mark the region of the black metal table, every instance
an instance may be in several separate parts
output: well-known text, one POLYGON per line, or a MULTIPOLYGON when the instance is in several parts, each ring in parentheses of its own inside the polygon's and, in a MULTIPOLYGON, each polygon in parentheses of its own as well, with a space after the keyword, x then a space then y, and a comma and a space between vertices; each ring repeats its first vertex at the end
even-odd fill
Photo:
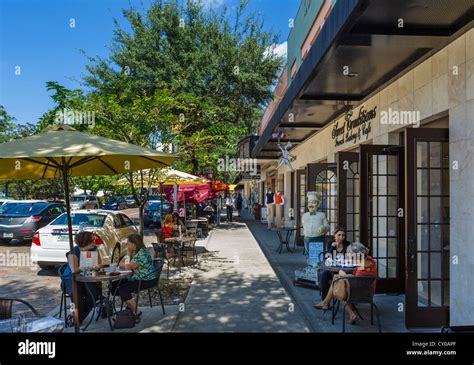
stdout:
POLYGON ((323 263, 319 263, 317 267, 318 267, 318 269, 325 271, 329 271, 337 273, 341 270, 349 274, 351 274, 359 267, 357 266, 342 266, 332 265, 330 266, 323 263))
MULTIPOLYGON (((117 271, 118 274, 112 275, 97 273, 96 276, 84 276, 80 274, 76 276, 76 281, 85 283, 85 286, 89 295, 92 297, 93 301, 95 301, 95 298, 87 283, 97 283, 108 282, 108 287, 107 295, 105 298, 101 297, 100 299, 99 306, 102 310, 105 310, 106 315, 111 331, 113 331, 113 327, 112 320, 109 310, 111 302, 110 298, 111 292, 112 282, 127 278, 133 275, 133 273, 130 269, 125 271, 117 271)), ((89 321, 86 326, 81 330, 86 331, 93 319, 96 313, 96 306, 94 306, 92 315, 89 321)), ((115 307, 112 305, 113 311, 115 307)))
MULTIPOLYGON (((272 228, 271 230, 276 232, 278 236, 279 240, 279 246, 277 250, 276 251, 281 255, 282 251, 284 245, 286 246, 287 252, 293 252, 290 248, 290 242, 292 235, 293 237, 293 232, 296 232, 297 228, 289 228, 284 227, 280 228, 272 228)), ((294 240, 293 243, 293 250, 297 249, 296 248, 296 240, 294 240)))

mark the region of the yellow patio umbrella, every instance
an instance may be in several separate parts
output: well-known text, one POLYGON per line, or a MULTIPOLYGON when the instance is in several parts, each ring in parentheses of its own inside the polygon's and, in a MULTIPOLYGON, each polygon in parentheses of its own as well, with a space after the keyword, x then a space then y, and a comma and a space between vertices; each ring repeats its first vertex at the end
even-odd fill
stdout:
MULTIPOLYGON (((175 186, 183 184, 199 184, 206 185, 210 183, 210 181, 204 178, 199 177, 182 171, 176 170, 170 168, 166 168, 156 172, 150 179, 147 178, 146 184, 148 185, 159 184, 160 186, 161 201, 162 201, 163 185, 173 185, 175 186)), ((118 181, 115 185, 121 186, 125 186, 129 185, 129 181, 126 177, 118 181)), ((136 178, 139 184, 141 178, 137 173, 134 177, 134 182, 136 178)), ((160 215, 163 216, 163 204, 160 204, 160 215)), ((177 200, 175 196, 175 210, 177 206, 177 200)), ((177 189, 175 189, 175 195, 177 194, 177 189)))
MULTIPOLYGON (((169 168, 166 168, 156 172, 149 180, 148 177, 146 183, 163 185, 186 184, 192 183, 199 184, 209 184, 208 180, 191 174, 169 168)), ((118 181, 115 185, 122 186, 130 185, 127 178, 123 178, 118 181)), ((134 177, 139 183, 140 177, 137 173, 134 177)), ((143 171, 146 173, 148 171, 143 171)))
MULTIPOLYGON (((0 143, 0 179, 24 180, 62 178, 64 186, 70 249, 72 253, 73 247, 72 227, 70 213, 69 176, 112 175, 145 169, 167 167, 175 161, 176 156, 169 154, 110 139, 80 132, 67 125, 57 124, 46 129, 43 133, 10 142, 0 143)), ((72 274, 73 293, 75 308, 74 314, 76 330, 78 332, 77 291, 75 272, 72 274)))

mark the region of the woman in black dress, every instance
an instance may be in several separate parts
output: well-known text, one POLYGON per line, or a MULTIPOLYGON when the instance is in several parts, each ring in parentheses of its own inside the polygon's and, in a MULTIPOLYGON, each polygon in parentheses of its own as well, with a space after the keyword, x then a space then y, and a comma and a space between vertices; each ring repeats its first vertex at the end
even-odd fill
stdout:
MULTIPOLYGON (((325 259, 329 257, 330 258, 335 261, 338 255, 345 255, 346 250, 350 243, 346 239, 345 229, 341 227, 337 227, 334 233, 335 239, 329 243, 327 251, 325 255, 325 259)), ((321 297, 325 298, 327 294, 331 284, 333 278, 334 272, 325 270, 323 270, 320 274, 321 297)))

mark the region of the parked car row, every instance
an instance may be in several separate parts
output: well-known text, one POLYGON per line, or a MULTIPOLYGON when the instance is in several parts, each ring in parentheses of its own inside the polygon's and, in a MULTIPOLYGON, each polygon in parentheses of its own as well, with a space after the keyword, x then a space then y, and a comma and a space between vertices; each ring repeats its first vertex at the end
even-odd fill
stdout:
POLYGON ((14 239, 32 239, 34 234, 37 230, 51 222, 66 211, 65 205, 60 202, 34 201, 11 201, 2 205, 0 212, 0 242, 7 243, 14 239))

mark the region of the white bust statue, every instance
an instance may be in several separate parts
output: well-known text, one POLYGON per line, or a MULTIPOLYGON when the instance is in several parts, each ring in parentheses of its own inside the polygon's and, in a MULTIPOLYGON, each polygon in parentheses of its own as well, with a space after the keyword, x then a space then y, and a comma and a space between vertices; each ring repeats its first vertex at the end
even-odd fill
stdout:
POLYGON ((309 238, 322 236, 327 234, 329 230, 329 224, 325 214, 317 211, 321 202, 320 198, 316 192, 307 192, 308 208, 309 212, 304 213, 302 217, 303 230, 305 238, 309 238))

